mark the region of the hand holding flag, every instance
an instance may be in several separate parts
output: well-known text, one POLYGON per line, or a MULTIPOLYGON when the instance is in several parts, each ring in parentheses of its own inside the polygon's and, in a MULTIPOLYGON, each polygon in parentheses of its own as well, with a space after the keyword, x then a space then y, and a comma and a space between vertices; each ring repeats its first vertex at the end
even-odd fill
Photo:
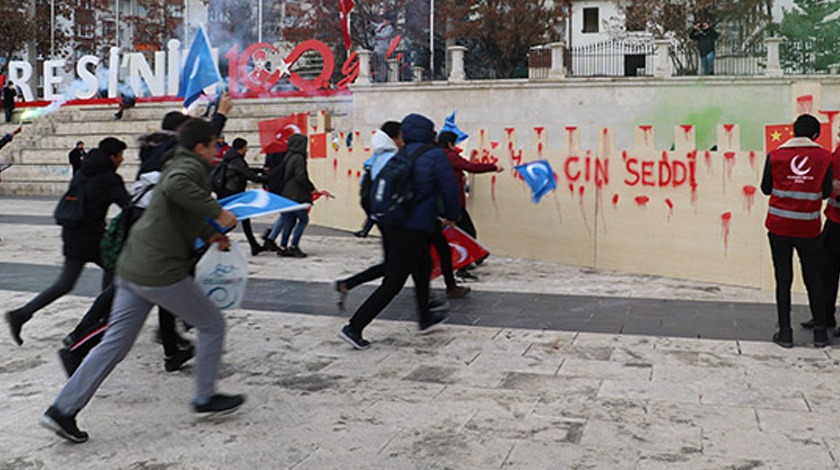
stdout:
POLYGON ((467 139, 469 135, 461 130, 455 123, 456 111, 453 111, 445 120, 443 127, 441 129, 441 133, 446 131, 453 132, 457 136, 456 140, 456 144, 460 143, 467 139))
POLYGON ((543 196, 557 187, 553 170, 547 160, 540 160, 513 167, 522 177, 529 186, 533 194, 532 201, 537 204, 543 196))

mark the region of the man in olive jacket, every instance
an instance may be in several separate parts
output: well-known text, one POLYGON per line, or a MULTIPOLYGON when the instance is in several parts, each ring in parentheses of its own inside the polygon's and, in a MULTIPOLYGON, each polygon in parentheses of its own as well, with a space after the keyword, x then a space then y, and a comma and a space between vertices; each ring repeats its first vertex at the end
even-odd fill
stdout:
POLYGON ((207 298, 190 277, 190 269, 194 261, 194 244, 197 236, 210 243, 218 241, 220 250, 230 246, 226 236, 214 231, 207 219, 214 219, 221 227, 233 227, 237 217, 222 208, 210 193, 209 175, 215 150, 210 124, 200 119, 189 119, 180 130, 180 146, 164 165, 164 169, 151 201, 141 219, 132 227, 117 264, 116 293, 107 331, 103 339, 70 378, 53 403, 41 419, 41 424, 71 442, 85 442, 89 435, 77 428, 75 416, 89 402, 99 386, 119 362, 128 354, 152 306, 160 305, 194 326, 198 331, 196 386, 193 408, 198 413, 212 413, 232 411, 244 402, 243 395, 225 395, 216 393, 216 385, 225 332, 225 323, 221 313, 207 298))

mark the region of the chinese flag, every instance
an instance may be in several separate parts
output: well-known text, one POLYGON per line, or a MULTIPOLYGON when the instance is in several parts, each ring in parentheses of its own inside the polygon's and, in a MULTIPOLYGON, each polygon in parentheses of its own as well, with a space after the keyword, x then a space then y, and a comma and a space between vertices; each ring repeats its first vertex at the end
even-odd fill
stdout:
MULTIPOLYGON (((457 227, 446 227, 443 232, 449 244, 451 252, 453 271, 460 269, 491 254, 474 239, 457 227)), ((438 255, 434 247, 431 247, 432 265, 431 279, 434 279, 442 274, 438 255)))
POLYGON ((310 137, 310 152, 309 156, 313 159, 320 158, 327 158, 327 134, 322 133, 320 134, 315 134, 310 137))
MULTIPOLYGON (((765 126, 765 149, 767 154, 777 149, 788 140, 793 137, 793 124, 786 124, 784 125, 769 125, 765 126)), ((821 123, 821 130, 820 135, 816 142, 818 144, 827 150, 831 150, 832 138, 832 132, 830 123, 821 123)))
POLYGON ((263 153, 267 153, 283 152, 287 151, 288 145, 288 137, 293 134, 298 133, 306 135, 307 133, 309 115, 306 113, 298 113, 292 115, 258 122, 258 126, 261 146, 263 153))

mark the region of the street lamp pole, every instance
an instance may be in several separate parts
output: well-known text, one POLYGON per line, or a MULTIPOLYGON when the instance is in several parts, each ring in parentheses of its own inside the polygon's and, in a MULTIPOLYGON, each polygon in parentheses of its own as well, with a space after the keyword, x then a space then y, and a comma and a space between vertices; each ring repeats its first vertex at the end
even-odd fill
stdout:
POLYGON ((430 49, 430 79, 434 82, 435 74, 435 63, 434 58, 435 58, 434 35, 434 30, 435 4, 434 0, 430 0, 430 31, 429 35, 430 49))
POLYGON ((263 43, 263 0, 258 0, 258 43, 263 43))
POLYGON ((50 8, 51 22, 50 47, 51 60, 55 57, 55 31, 56 27, 55 22, 56 18, 55 17, 55 0, 51 0, 50 8))
POLYGON ((120 46, 120 0, 116 0, 115 14, 116 18, 115 25, 115 43, 117 48, 121 47, 120 46))

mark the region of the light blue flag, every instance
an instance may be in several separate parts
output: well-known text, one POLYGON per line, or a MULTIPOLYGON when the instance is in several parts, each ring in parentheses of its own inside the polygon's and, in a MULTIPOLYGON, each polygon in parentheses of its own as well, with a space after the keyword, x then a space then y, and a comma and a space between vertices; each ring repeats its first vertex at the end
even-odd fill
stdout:
POLYGON ((299 203, 264 190, 250 190, 220 199, 219 202, 223 208, 235 214, 238 220, 243 220, 264 215, 294 211, 310 207, 310 203, 299 203))
MULTIPOLYGON (((312 205, 308 203, 299 203, 269 192, 262 190, 250 190, 220 199, 219 202, 223 208, 233 213, 240 221, 260 216, 294 211, 307 208, 312 205)), ((216 223, 213 219, 206 219, 215 229, 221 233, 226 233, 232 230, 223 228, 216 223)), ((197 239, 195 247, 197 250, 205 244, 201 239, 197 239)))
POLYGON ((542 197, 551 191, 557 188, 553 170, 547 160, 540 160, 513 167, 522 177, 529 186, 532 191, 532 201, 537 204, 542 197))
POLYGON ((189 107, 201 94, 204 88, 222 81, 220 72, 212 56, 209 40, 202 26, 196 35, 185 60, 181 75, 178 97, 184 98, 184 108, 189 107))
POLYGON ((469 136, 468 134, 459 129, 455 122, 456 115, 456 111, 453 111, 446 119, 444 124, 440 132, 448 131, 453 133, 457 135, 456 143, 460 143, 467 139, 469 136))

